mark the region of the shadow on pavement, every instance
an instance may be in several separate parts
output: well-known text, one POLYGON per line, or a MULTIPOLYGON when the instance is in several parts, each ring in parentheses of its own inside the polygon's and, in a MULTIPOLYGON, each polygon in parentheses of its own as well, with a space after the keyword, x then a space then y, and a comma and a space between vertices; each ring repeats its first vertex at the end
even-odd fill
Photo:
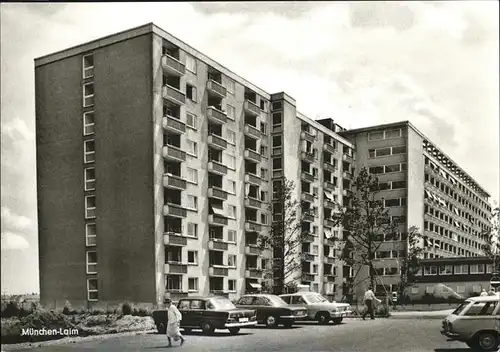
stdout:
MULTIPOLYGON (((220 337, 235 337, 240 336, 253 335, 250 333, 240 332, 236 334, 231 334, 228 332, 219 332, 217 331, 212 334, 206 334, 201 331, 188 331, 190 332, 181 331, 182 336, 199 336, 220 337)), ((165 337, 165 339, 167 338, 166 334, 161 334, 157 332, 151 332, 147 335, 153 334, 151 335, 161 335, 165 337)), ((161 348, 159 347, 153 347, 156 348, 161 348)))
POLYGON ((289 327, 287 328, 282 326, 274 327, 268 327, 264 325, 256 325, 258 326, 247 327, 246 329, 250 330, 254 329, 258 329, 281 330, 285 330, 283 331, 298 329, 303 328, 300 326, 295 325, 291 327, 289 327))
POLYGON ((435 349, 434 352, 473 352, 473 350, 469 348, 437 348, 439 349, 435 349))
POLYGON ((342 322, 338 324, 328 323, 330 324, 319 324, 318 322, 310 321, 301 321, 296 323, 298 325, 302 325, 311 326, 309 325, 318 326, 331 326, 344 325, 345 323, 346 322, 342 322))

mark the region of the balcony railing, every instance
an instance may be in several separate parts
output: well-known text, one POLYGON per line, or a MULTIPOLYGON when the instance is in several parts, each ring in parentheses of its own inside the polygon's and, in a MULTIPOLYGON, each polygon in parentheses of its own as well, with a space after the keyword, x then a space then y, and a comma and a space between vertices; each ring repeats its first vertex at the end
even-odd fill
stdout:
POLYGON ((311 163, 314 163, 316 159, 315 158, 313 154, 306 152, 302 151, 301 154, 301 159, 311 163))
POLYGON ((209 268, 209 276, 220 276, 225 277, 223 276, 228 276, 228 268, 226 267, 218 267, 214 265, 213 267, 212 264, 209 268))
POLYGON ((225 226, 228 225, 228 219, 222 216, 214 214, 210 214, 209 217, 209 223, 213 225, 221 225, 225 226))
POLYGON ((247 221, 245 223, 245 230, 251 232, 258 232, 262 231, 262 225, 255 222, 247 221))
POLYGON ((253 126, 249 124, 245 124, 244 129, 244 133, 249 136, 255 139, 259 139, 261 138, 261 134, 260 130, 253 126))
POLYGON ((259 186, 261 185, 263 180, 259 177, 255 175, 250 173, 246 173, 245 176, 245 182, 255 185, 259 186))
POLYGON ((335 258, 331 257, 324 257, 324 263, 327 264, 334 264, 335 262, 335 258))
POLYGON ((163 147, 163 154, 164 158, 171 160, 177 161, 181 161, 182 162, 186 160, 186 152, 182 150, 177 147, 169 145, 167 145, 163 147))
POLYGON ((305 131, 301 131, 300 137, 302 140, 306 140, 312 143, 315 141, 315 136, 311 134, 310 133, 305 131))
POLYGON ((353 174, 349 172, 345 171, 343 173, 343 178, 345 178, 349 180, 352 180, 353 178, 353 174))
POLYGON ((249 100, 245 100, 244 105, 244 109, 245 111, 253 116, 259 116, 261 112, 261 110, 259 106, 255 103, 249 100))
POLYGON ((166 274, 187 274, 187 264, 177 263, 166 263, 164 267, 164 270, 166 274))
POLYGON ((343 154, 342 158, 344 162, 345 161, 351 163, 353 162, 353 158, 352 156, 347 154, 343 154))
POLYGON ((246 245, 245 248, 245 254, 250 255, 260 255, 262 250, 256 245, 246 245))
POLYGON ((314 215, 311 213, 309 213, 305 211, 303 213, 303 220, 309 222, 314 222, 314 215))
POLYGON ((301 195, 301 199, 304 201, 306 201, 312 203, 314 202, 314 195, 307 193, 303 192, 301 195))
POLYGON ((227 166, 224 165, 216 161, 212 161, 214 160, 208 162, 208 170, 213 173, 215 173, 219 175, 226 175, 227 173, 227 166))
POLYGON ((324 184, 324 188, 330 191, 336 191, 336 187, 335 184, 332 183, 328 181, 325 181, 324 184))
POLYGON ((227 148, 227 141, 223 139, 223 138, 219 136, 214 134, 210 134, 208 137, 208 144, 215 148, 215 149, 224 150, 227 148))
POLYGON ((254 269, 247 269, 245 272, 245 276, 248 278, 262 278, 262 270, 256 268, 254 269))
POLYGON ((165 216, 170 216, 180 218, 185 218, 187 215, 187 210, 180 205, 178 205, 170 203, 163 206, 163 212, 165 216))
POLYGON ((245 206, 248 207, 257 209, 261 209, 263 204, 260 200, 252 198, 246 197, 245 200, 245 206))
POLYGON ((333 221, 329 219, 324 219, 324 226, 329 227, 334 227, 335 225, 333 221))
POLYGON ((212 106, 207 107, 207 118, 213 122, 220 124, 222 124, 226 123, 228 118, 226 113, 212 106))
POLYGON ((311 274, 307 272, 302 272, 302 281, 313 282, 314 280, 314 275, 311 274))
POLYGON ((274 125, 272 128, 272 133, 282 133, 283 131, 283 125, 274 125))
POLYGON ((213 198, 225 201, 225 199, 226 201, 228 196, 226 192, 221 189, 213 187, 210 187, 208 190, 208 196, 209 198, 213 198))
POLYGON ((337 149, 333 146, 329 144, 324 144, 323 147, 324 150, 329 152, 333 154, 334 154, 339 150, 337 149))
POLYGON ((260 162, 261 160, 261 155, 255 151, 250 149, 245 149, 244 153, 244 157, 255 162, 260 162))
POLYGON ((164 233, 164 243, 165 245, 169 245, 186 246, 187 244, 187 238, 179 234, 170 233, 166 233, 165 235, 164 233))
POLYGON ((307 182, 314 182, 314 176, 311 174, 305 171, 302 171, 301 174, 301 179, 307 182))
POLYGON ((210 79, 207 83, 207 90, 211 93, 221 98, 226 98, 227 92, 226 88, 220 83, 210 79))
POLYGON ((313 254, 307 253, 303 253, 302 256, 304 261, 310 262, 314 261, 315 257, 313 254))
POLYGON ((163 55, 162 60, 162 65, 165 70, 169 73, 174 76, 183 76, 185 73, 185 65, 177 59, 169 55, 163 55))
POLYGON ((335 203, 333 201, 326 199, 324 202, 324 207, 330 209, 335 209, 335 203))
POLYGON ((314 242, 316 237, 312 235, 308 234, 309 235, 304 235, 302 239, 304 241, 302 242, 306 242, 309 243, 314 242))
POLYGON ((328 162, 325 162, 324 165, 324 169, 331 172, 335 173, 337 170, 337 168, 332 164, 328 162))
POLYGON ((187 182, 179 176, 168 174, 164 174, 163 179, 163 184, 165 188, 169 188, 179 190, 185 190, 187 185, 187 182))
POLYGON ((173 102, 177 104, 181 105, 185 103, 185 93, 184 93, 178 89, 168 85, 167 85, 163 87, 163 98, 164 98, 173 102))
POLYGON ((184 122, 180 121, 180 120, 170 116, 167 116, 163 117, 162 125, 165 130, 180 134, 185 132, 186 130, 186 126, 184 122))
POLYGON ((209 242, 209 249, 212 250, 217 250, 224 251, 228 250, 228 244, 227 242, 219 241, 212 239, 209 242))

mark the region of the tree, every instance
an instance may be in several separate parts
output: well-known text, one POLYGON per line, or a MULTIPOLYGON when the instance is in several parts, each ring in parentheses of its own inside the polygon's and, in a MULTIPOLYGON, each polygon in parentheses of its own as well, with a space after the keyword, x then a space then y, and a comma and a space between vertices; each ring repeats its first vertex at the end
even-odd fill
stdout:
POLYGON ((492 225, 491 229, 485 230, 482 233, 482 237, 485 243, 482 247, 482 249, 485 255, 492 260, 493 264, 494 272, 500 272, 500 237, 499 239, 500 231, 500 208, 497 207, 493 210, 491 219, 492 225))
POLYGON ((262 249, 271 249, 273 256, 273 268, 264 273, 266 279, 273 281, 273 291, 276 295, 284 293, 285 287, 292 287, 301 276, 301 271, 302 263, 300 249, 303 240, 309 233, 302 231, 302 220, 306 213, 301 211, 300 202, 294 197, 295 186, 294 182, 285 178, 282 180, 273 182, 273 193, 271 203, 269 207, 272 211, 272 219, 271 224, 265 232, 259 234, 259 244, 262 249))
POLYGON ((341 257, 347 265, 355 268, 358 272, 363 267, 368 267, 370 285, 374 288, 377 274, 373 264, 375 257, 375 252, 377 252, 383 242, 384 236, 390 236, 396 234, 398 225, 397 221, 393 221, 389 213, 389 209, 384 207, 384 199, 379 197, 380 187, 379 182, 377 177, 368 173, 367 169, 363 168, 356 177, 353 183, 352 189, 345 197, 342 205, 337 202, 335 211, 332 215, 332 219, 335 226, 342 226, 344 231, 347 232, 346 244, 341 257))

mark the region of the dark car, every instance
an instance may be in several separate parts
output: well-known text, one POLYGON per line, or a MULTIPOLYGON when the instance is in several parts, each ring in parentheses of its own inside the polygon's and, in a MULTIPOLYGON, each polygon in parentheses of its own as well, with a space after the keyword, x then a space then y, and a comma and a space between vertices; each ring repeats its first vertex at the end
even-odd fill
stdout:
POLYGON ((303 320, 307 315, 307 309, 304 307, 294 307, 290 306, 282 299, 278 296, 270 294, 249 294, 241 297, 238 301, 236 305, 238 308, 251 309, 255 310, 257 315, 257 322, 264 324, 269 327, 275 327, 281 324, 286 327, 290 327, 294 324, 296 320, 303 320))
MULTIPOLYGON (((213 296, 211 297, 189 297, 181 299, 177 302, 177 307, 182 315, 180 326, 184 331, 188 332, 194 329, 201 329, 204 333, 211 334, 217 329, 228 329, 231 334, 237 334, 242 327, 254 326, 257 325, 255 311, 250 309, 237 309, 230 300, 224 297, 213 296)), ((166 328, 168 320, 168 315, 166 310, 157 310, 153 312, 153 317, 159 333, 163 334, 166 333, 166 328)))

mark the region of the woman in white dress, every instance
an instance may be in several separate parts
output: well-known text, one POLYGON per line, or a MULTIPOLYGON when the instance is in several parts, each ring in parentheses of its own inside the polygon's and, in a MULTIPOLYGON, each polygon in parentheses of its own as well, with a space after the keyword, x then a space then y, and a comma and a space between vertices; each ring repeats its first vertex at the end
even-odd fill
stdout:
POLYGON ((173 306, 171 299, 167 298, 164 302, 166 306, 168 313, 168 317, 167 328, 166 332, 168 340, 168 347, 172 346, 171 342, 172 338, 174 341, 181 340, 180 345, 182 346, 185 341, 184 337, 180 334, 180 323, 182 319, 182 315, 174 304, 173 306))

